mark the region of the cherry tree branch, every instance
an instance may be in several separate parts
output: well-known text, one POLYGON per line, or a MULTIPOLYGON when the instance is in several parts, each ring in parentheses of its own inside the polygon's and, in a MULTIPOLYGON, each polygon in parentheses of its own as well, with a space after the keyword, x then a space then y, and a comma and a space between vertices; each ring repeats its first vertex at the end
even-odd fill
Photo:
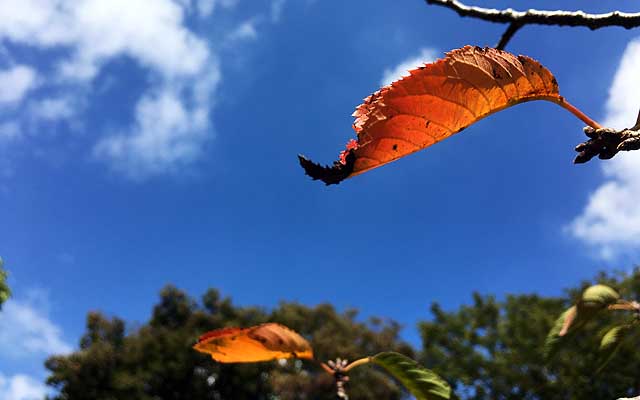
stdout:
POLYGON ((502 50, 506 47, 506 45, 513 36, 518 30, 524 26, 523 24, 516 22, 512 22, 508 27, 506 31, 502 35, 500 40, 496 46, 497 49, 502 50))
POLYGON ((513 35, 522 27, 529 24, 564 26, 582 26, 593 30, 611 26, 618 26, 628 29, 640 27, 640 13, 628 13, 617 11, 600 14, 589 14, 582 11, 571 12, 562 10, 554 11, 539 10, 531 9, 527 11, 517 11, 510 8, 503 10, 468 6, 457 0, 425 0, 427 4, 441 6, 451 9, 463 17, 467 16, 495 23, 506 23, 510 24, 498 44, 497 48, 504 48, 513 35))
POLYGON ((601 128, 597 129, 590 126, 584 128, 584 132, 590 139, 576 146, 575 150, 579 153, 574 160, 574 163, 585 163, 597 156, 601 159, 608 159, 613 158, 619 151, 625 151, 640 150, 640 132, 633 128, 627 129, 617 130, 610 128, 601 128))
POLYGON ((426 0, 427 4, 438 5, 449 8, 457 12, 461 17, 468 16, 498 23, 510 23, 552 25, 565 26, 582 26, 587 27, 593 30, 610 26, 619 26, 628 29, 634 28, 640 26, 640 13, 628 13, 617 11, 601 14, 589 14, 582 11, 577 11, 573 12, 560 10, 556 11, 548 11, 531 9, 527 11, 516 11, 512 9, 498 10, 471 6, 467 6, 457 0, 426 0))

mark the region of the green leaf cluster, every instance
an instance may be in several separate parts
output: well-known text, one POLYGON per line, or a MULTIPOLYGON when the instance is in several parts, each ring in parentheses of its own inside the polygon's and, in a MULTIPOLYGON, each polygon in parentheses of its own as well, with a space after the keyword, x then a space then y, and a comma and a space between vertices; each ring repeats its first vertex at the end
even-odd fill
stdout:
POLYGON ((575 332, 582 328, 591 320, 603 311, 610 305, 614 304, 620 299, 620 295, 616 291, 610 287, 602 284, 597 284, 588 287, 583 293, 577 303, 562 313, 555 323, 548 335, 545 342, 545 353, 547 358, 552 358, 561 346, 573 337, 575 332))
POLYGON ((640 361, 635 344, 640 342, 639 329, 624 329, 624 340, 619 340, 622 331, 610 333, 609 339, 615 335, 617 351, 613 353, 611 339, 605 340, 602 352, 598 350, 607 331, 614 326, 623 326, 630 321, 626 312, 601 312, 603 308, 617 300, 619 294, 626 299, 640 299, 640 270, 629 273, 600 274, 594 279, 569 290, 563 296, 507 295, 500 299, 490 295, 474 294, 472 303, 450 311, 445 311, 437 304, 432 305, 432 319, 419 324, 424 348, 418 361, 446 379, 452 386, 454 398, 479 400, 500 399, 542 399, 546 400, 577 399, 610 399, 638 396, 640 361), (549 331, 560 332, 565 321, 557 315, 566 316, 570 307, 578 304, 580 309, 567 335, 563 336, 552 357, 548 357, 549 344, 545 345, 549 331), (613 357, 607 368, 598 370, 607 356, 613 357), (612 291, 599 287, 585 291, 595 284, 607 285, 612 291))
POLYGON ((11 295, 11 291, 8 285, 7 280, 7 273, 4 269, 4 263, 1 257, 0 260, 0 310, 2 309, 2 305, 8 300, 11 295))

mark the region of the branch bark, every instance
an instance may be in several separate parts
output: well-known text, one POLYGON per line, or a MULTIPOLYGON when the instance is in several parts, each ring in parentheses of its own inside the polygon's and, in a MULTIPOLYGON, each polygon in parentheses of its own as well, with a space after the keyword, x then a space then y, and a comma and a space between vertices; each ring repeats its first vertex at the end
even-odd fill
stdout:
POLYGON ((628 29, 634 28, 640 26, 640 13, 628 13, 617 11, 601 14, 589 14, 582 11, 548 11, 531 9, 527 11, 516 11, 510 8, 503 10, 484 8, 466 5, 457 0, 425 0, 427 4, 442 6, 453 10, 463 17, 468 16, 496 23, 518 23, 523 25, 530 24, 568 26, 583 26, 593 30, 611 26, 619 26, 628 29))
POLYGON ((519 29, 523 27, 523 24, 516 22, 512 22, 508 27, 506 31, 502 35, 500 40, 496 46, 496 48, 503 51, 507 44, 513 36, 519 29))
POLYGON ((590 139, 576 146, 575 150, 579 153, 574 160, 574 163, 585 163, 597 156, 601 159, 608 159, 613 158, 619 151, 625 151, 640 150, 640 134, 637 130, 629 129, 617 130, 610 128, 606 128, 596 129, 589 126, 584 128, 584 132, 590 139))

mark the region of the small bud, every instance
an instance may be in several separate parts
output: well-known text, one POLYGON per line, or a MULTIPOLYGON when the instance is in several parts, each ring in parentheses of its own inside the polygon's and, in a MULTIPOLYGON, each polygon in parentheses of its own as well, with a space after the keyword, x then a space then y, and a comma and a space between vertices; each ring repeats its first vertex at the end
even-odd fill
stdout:
POLYGON ((587 126, 583 128, 583 130, 586 135, 592 139, 594 139, 598 136, 596 132, 596 129, 590 126, 587 126))
POLYGON ((620 140, 620 132, 619 132, 614 129, 608 128, 604 128, 596 131, 597 133, 602 139, 607 140, 613 140, 615 141, 620 140))
POLYGON ((585 142, 579 144, 575 147, 575 151, 577 152, 581 152, 585 150, 587 148, 588 144, 585 142))
POLYGON ((576 164, 580 164, 588 162, 589 160, 593 158, 593 156, 588 156, 584 151, 582 152, 581 152, 574 158, 573 163, 576 164))
POLYGON ((636 150, 640 149, 640 137, 632 137, 625 140, 618 145, 618 150, 625 151, 636 150))

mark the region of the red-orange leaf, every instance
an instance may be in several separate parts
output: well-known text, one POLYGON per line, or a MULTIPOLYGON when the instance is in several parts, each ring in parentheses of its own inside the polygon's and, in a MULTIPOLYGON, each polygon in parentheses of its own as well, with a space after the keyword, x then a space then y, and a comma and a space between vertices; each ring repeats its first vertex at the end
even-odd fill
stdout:
POLYGON ((526 56, 517 56, 497 49, 466 46, 448 53, 445 58, 411 71, 410 75, 384 87, 367 98, 354 112, 355 121, 353 126, 357 134, 357 143, 351 143, 332 167, 324 167, 300 156, 300 161, 307 174, 328 184, 338 183, 347 177, 354 176, 430 146, 464 129, 475 122, 491 114, 520 103, 535 100, 548 100, 569 109, 590 125, 595 124, 563 99, 559 94, 557 83, 551 72, 536 61, 526 56))
POLYGON ((310 345, 304 338, 294 331, 282 325, 275 323, 266 323, 257 326, 246 328, 227 328, 211 331, 204 334, 199 338, 198 343, 194 345, 194 349, 204 353, 210 354, 212 358, 219 362, 226 363, 237 363, 267 361, 275 359, 292 358, 313 359, 313 352, 310 345))

